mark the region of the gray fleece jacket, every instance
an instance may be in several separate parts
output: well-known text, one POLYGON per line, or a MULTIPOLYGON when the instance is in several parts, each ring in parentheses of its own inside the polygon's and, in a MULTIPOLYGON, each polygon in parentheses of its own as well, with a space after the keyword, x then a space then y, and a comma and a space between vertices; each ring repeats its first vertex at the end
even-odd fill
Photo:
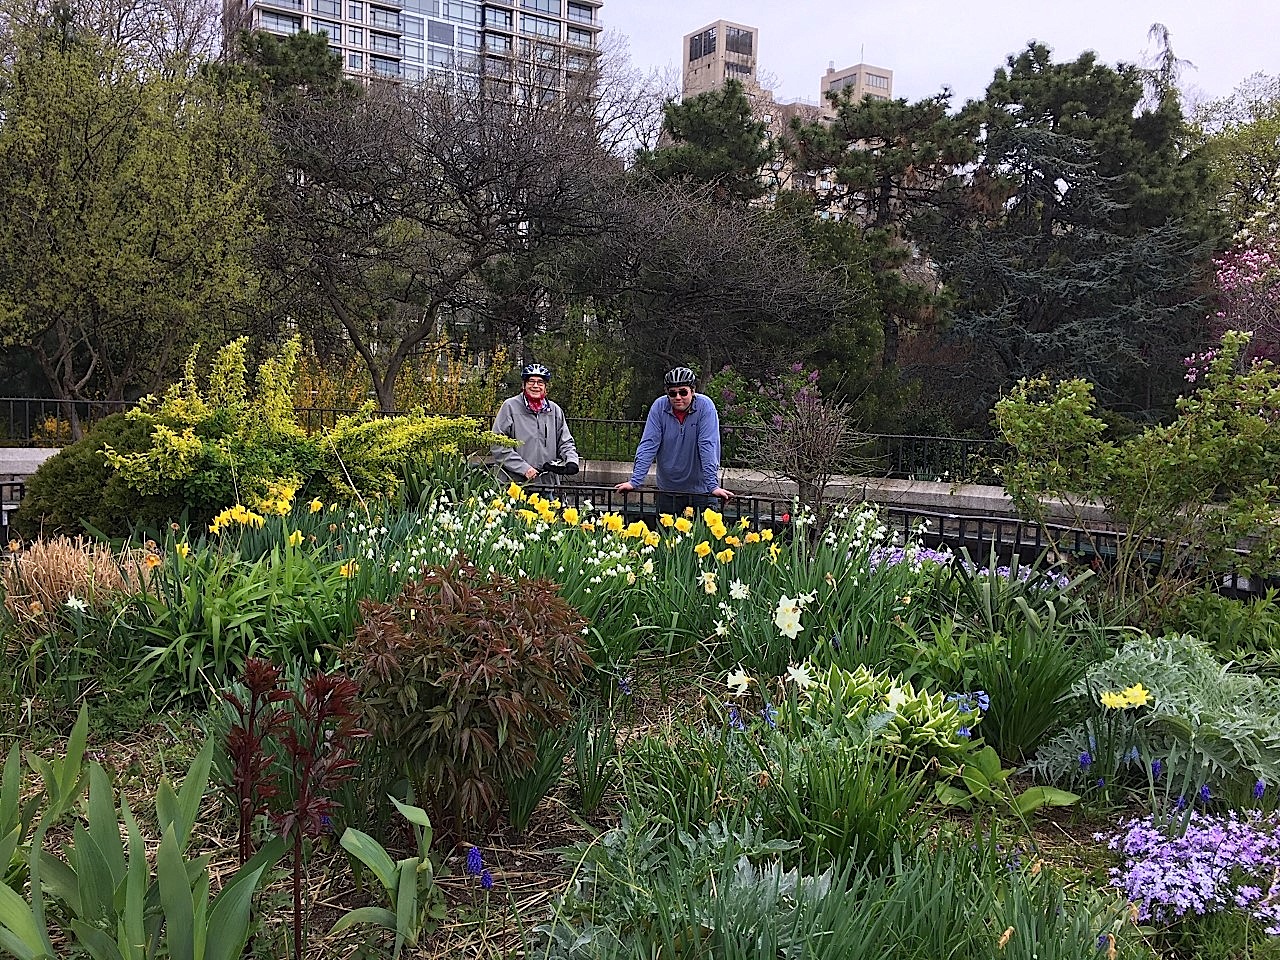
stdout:
MULTIPOLYGON (((518 441, 518 446, 514 448, 495 446, 491 448, 492 459, 499 469, 498 476, 524 483, 526 471, 531 467, 540 469, 546 462, 560 460, 576 463, 580 461, 563 409, 551 400, 544 399, 542 409, 536 414, 530 409, 523 394, 505 400, 494 421, 493 431, 518 441)), ((557 486, 561 480, 557 474, 540 474, 533 483, 539 486, 557 486)))

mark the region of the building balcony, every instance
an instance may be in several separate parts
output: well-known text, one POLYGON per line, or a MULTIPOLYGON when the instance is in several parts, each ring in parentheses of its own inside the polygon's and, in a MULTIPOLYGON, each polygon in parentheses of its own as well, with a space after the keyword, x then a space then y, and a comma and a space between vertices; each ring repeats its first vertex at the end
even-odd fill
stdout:
POLYGON ((293 12, 306 11, 306 4, 305 0, 253 0, 251 7, 286 11, 293 12))

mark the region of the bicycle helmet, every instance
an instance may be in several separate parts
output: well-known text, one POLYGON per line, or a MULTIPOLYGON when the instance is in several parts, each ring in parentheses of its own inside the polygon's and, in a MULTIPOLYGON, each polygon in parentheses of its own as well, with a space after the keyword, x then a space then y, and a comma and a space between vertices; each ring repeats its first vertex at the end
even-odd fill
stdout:
POLYGON ((549 382, 551 378, 551 371, 544 365, 536 362, 525 365, 521 371, 521 376, 522 382, 527 380, 531 377, 537 376, 543 378, 543 380, 549 382))
POLYGON ((690 385, 696 383, 696 375, 690 368, 682 366, 678 366, 667 372, 665 376, 665 386, 690 385))

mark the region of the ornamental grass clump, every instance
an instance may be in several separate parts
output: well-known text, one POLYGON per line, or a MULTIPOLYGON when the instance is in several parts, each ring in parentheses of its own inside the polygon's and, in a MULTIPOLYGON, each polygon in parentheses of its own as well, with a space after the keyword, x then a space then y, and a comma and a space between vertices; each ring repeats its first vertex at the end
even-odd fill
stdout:
POLYGON ((1183 833, 1176 829, 1185 821, 1173 816, 1153 816, 1129 821, 1123 830, 1110 839, 1111 848, 1124 854, 1123 866, 1112 870, 1112 881, 1138 909, 1138 920, 1172 924, 1212 914, 1239 911, 1264 926, 1267 936, 1280 936, 1280 821, 1275 814, 1265 815, 1257 811, 1216 816, 1192 811, 1187 816, 1183 833))
POLYGON ((363 688, 366 723, 381 746, 402 766, 444 837, 461 840, 489 829, 505 801, 503 785, 529 771, 536 763, 538 738, 547 729, 569 719, 568 699, 590 665, 583 643, 586 621, 561 597, 552 581, 483 573, 461 557, 446 566, 431 567, 388 602, 362 601, 363 620, 345 654, 363 688))

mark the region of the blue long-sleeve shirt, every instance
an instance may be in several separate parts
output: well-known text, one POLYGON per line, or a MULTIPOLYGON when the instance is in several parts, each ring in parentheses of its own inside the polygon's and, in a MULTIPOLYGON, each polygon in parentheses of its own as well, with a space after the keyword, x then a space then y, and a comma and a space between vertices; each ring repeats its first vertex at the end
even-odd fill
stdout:
POLYGON ((718 487, 721 450, 718 412, 713 402, 705 395, 695 394, 690 408, 682 424, 676 417, 668 398, 662 395, 651 404, 636 455, 630 483, 637 488, 643 487, 650 466, 657 462, 657 488, 662 491, 707 494, 718 487))

